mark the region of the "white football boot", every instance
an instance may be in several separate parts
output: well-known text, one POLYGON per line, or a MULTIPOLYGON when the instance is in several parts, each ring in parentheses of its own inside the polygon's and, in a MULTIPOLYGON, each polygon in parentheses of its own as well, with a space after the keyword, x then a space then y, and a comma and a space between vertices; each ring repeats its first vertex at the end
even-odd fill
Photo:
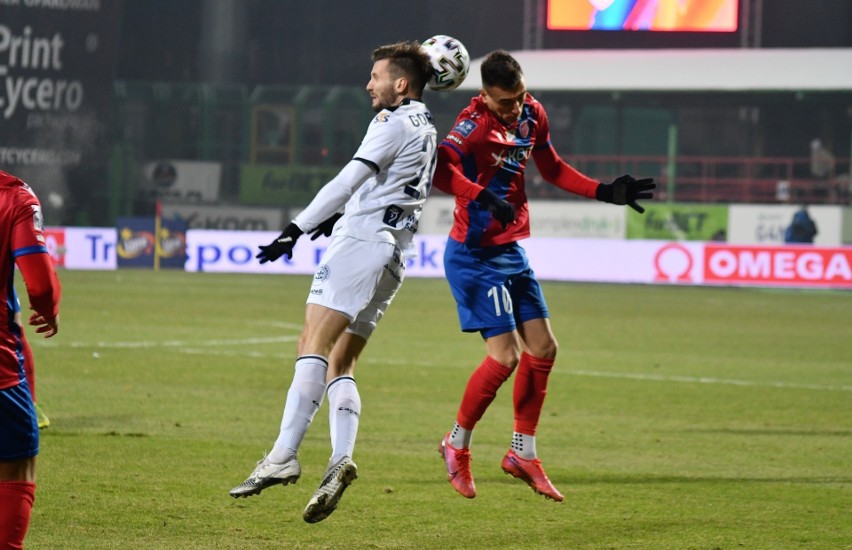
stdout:
POLYGON ((265 457, 259 461, 256 468, 244 482, 230 490, 229 494, 234 498, 245 497, 258 494, 263 490, 274 485, 296 483, 301 474, 301 467, 295 455, 285 463, 273 463, 265 457))

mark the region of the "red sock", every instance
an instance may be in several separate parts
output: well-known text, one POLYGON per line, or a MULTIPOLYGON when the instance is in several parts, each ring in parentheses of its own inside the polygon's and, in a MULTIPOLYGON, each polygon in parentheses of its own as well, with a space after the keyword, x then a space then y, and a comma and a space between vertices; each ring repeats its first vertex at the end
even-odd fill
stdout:
POLYGON ((36 402, 36 392, 34 362, 31 348, 22 330, 21 337, 24 359, 24 367, 26 379, 28 384, 33 402, 36 402))
POLYGON ((485 359, 473 373, 468 381, 460 408, 457 415, 457 422, 463 429, 472 430, 496 396, 497 391, 512 373, 512 369, 502 365, 488 355, 485 359))
POLYGON ((35 483, 22 481, 5 481, 0 483, 0 548, 7 549, 22 549, 29 524, 35 493, 35 483))
POLYGON ((548 377, 554 363, 554 359, 537 358, 522 352, 514 385, 513 395, 515 415, 514 432, 534 436, 537 428, 546 393, 548 377))

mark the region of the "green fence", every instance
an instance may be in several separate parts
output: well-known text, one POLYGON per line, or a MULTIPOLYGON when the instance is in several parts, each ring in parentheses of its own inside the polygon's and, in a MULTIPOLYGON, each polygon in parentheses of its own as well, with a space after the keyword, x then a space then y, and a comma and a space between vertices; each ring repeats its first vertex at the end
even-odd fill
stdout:
MULTIPOLYGON (((260 86, 126 82, 115 82, 115 104, 108 182, 104 194, 110 221, 121 215, 145 215, 154 207, 138 197, 141 164, 166 159, 213 161, 223 164, 219 200, 229 203, 300 206, 354 154, 372 115, 369 97, 363 87, 321 86, 260 86)), ((590 176, 604 181, 623 173, 656 178, 659 183, 657 199, 670 202, 774 202, 781 183, 794 191, 794 201, 846 204, 849 200, 848 160, 839 155, 832 176, 816 182, 811 176, 807 158, 757 158, 744 151, 742 156, 686 156, 688 143, 695 140, 693 124, 681 124, 685 112, 690 122, 698 119, 694 97, 682 105, 660 106, 639 97, 633 105, 620 98, 565 92, 533 93, 548 105, 552 141, 565 159, 590 176)), ((448 133, 459 111, 470 102, 471 91, 427 92, 424 98, 433 114, 440 135, 448 133)), ((738 128, 739 119, 731 114, 739 107, 718 107, 701 115, 738 128)), ((540 185, 529 188, 530 198, 569 198, 565 193, 540 185)), ((103 205, 89 217, 82 211, 78 218, 103 219, 103 205)), ((539 178, 533 164, 526 175, 531 182, 539 178)), ((714 127, 705 118, 702 133, 714 127)), ((711 146, 726 140, 703 139, 711 146)))

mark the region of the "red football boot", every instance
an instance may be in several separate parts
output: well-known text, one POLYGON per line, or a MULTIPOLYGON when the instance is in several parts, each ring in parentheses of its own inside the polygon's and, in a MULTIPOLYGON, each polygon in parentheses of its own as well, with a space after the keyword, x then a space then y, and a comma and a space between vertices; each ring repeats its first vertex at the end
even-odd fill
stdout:
POLYGON ((526 482, 535 492, 558 502, 562 502, 564 498, 562 494, 552 484, 542 468, 540 460, 536 458, 531 460, 524 459, 518 456, 513 450, 509 450, 504 458, 502 462, 502 468, 505 473, 522 480, 526 482))
POLYGON ((447 471, 449 481, 457 492, 467 498, 473 498, 477 495, 470 467, 471 458, 469 449, 465 448, 458 449, 451 446, 448 442, 449 433, 442 440, 439 448, 439 452, 444 459, 447 471))

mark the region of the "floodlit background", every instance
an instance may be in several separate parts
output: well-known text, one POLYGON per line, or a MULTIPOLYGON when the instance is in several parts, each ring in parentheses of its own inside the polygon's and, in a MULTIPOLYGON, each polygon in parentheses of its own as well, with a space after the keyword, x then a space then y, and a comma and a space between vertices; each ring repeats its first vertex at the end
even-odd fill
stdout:
POLYGON ((33 336, 39 404, 52 421, 42 433, 37 497, 27 541, 30 548, 648 548, 849 548, 852 361, 852 217, 849 170, 852 125, 852 4, 847 0, 370 0, 0 0, 0 168, 30 181, 44 205, 49 249, 63 283, 62 332, 48 342, 33 336), (660 186, 645 213, 572 197, 543 182, 532 165, 527 171, 533 235, 524 245, 545 290, 561 352, 548 388, 537 447, 552 480, 567 496, 563 505, 545 501, 498 469, 511 435, 512 394, 505 386, 476 430, 473 469, 480 495, 472 502, 451 489, 436 445, 452 423, 465 382, 484 354, 479 336, 460 333, 441 261, 455 203, 437 191, 426 202, 407 281, 361 359, 357 374, 364 407, 356 457, 360 475, 333 516, 317 526, 304 525, 300 513, 322 474, 328 454, 326 409, 320 411, 302 449, 303 479, 239 502, 227 496, 274 441, 290 377, 310 279, 326 240, 299 242, 293 261, 261 266, 252 257, 351 158, 372 115, 365 87, 375 46, 448 33, 466 44, 475 68, 460 90, 424 96, 443 135, 478 88, 477 61, 496 47, 510 50, 523 62, 530 91, 547 106, 554 145, 564 158, 591 176, 605 181, 624 173, 654 177, 660 186), (786 245, 784 231, 803 204, 820 228, 813 245, 786 245))
MULTIPOLYGON (((359 142, 371 114, 365 88, 372 49, 384 43, 448 33, 464 42, 474 60, 499 47, 519 53, 529 74, 529 89, 548 106, 554 144, 566 158, 593 177, 606 179, 626 171, 658 178, 661 200, 706 203, 807 203, 849 205, 852 4, 844 0, 692 0, 687 2, 496 0, 487 3, 438 1, 298 2, 279 0, 148 0, 144 1, 90 0, 71 3, 4 1, 0 21, 0 167, 26 178, 38 189, 51 225, 114 226, 119 217, 153 215, 157 197, 193 227, 212 229, 275 229, 347 160, 359 142), (736 12, 735 31, 561 30, 558 14, 585 13, 622 23, 665 17, 673 21, 729 19, 736 12)), ((446 132, 479 83, 475 70, 462 91, 426 94, 441 133, 446 132)), ((530 169, 530 196, 548 200, 570 198, 540 182, 534 168, 530 169)))

